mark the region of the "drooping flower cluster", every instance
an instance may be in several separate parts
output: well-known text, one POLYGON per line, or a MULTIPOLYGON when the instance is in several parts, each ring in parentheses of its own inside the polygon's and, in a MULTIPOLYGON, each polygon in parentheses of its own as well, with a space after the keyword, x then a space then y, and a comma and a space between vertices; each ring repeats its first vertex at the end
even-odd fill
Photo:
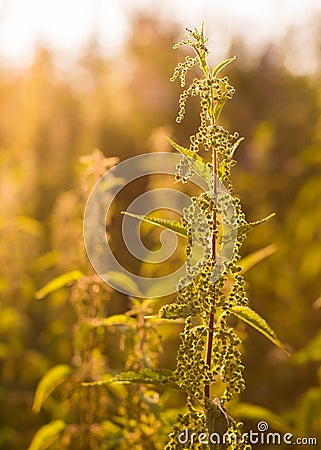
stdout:
MULTIPOLYGON (((175 145, 182 154, 181 163, 177 165, 176 179, 186 183, 195 173, 205 178, 209 190, 192 199, 191 205, 184 210, 182 222, 186 228, 188 240, 186 248, 186 277, 180 280, 179 291, 174 303, 162 306, 160 316, 166 318, 185 317, 185 325, 180 337, 180 345, 177 357, 177 365, 174 375, 175 382, 187 393, 188 413, 179 417, 166 449, 171 450, 185 448, 177 441, 177 434, 183 425, 199 433, 204 431, 208 434, 215 429, 215 422, 223 421, 225 430, 241 432, 241 425, 226 419, 223 405, 244 389, 243 368, 240 349, 241 340, 229 323, 230 309, 236 305, 245 305, 247 301, 243 280, 238 263, 239 257, 238 252, 244 236, 239 231, 247 224, 238 199, 231 197, 232 187, 230 180, 230 169, 235 163, 233 156, 237 147, 242 140, 237 133, 231 133, 216 122, 226 101, 232 98, 234 91, 227 77, 217 78, 218 74, 233 58, 224 62, 211 71, 208 66, 206 59, 208 51, 205 45, 207 40, 203 30, 188 30, 188 37, 175 46, 187 45, 193 49, 196 56, 187 58, 176 67, 172 80, 179 77, 181 86, 185 88, 180 97, 177 122, 181 122, 185 114, 186 101, 191 97, 198 96, 200 100, 200 122, 197 132, 190 137, 190 145, 187 150, 175 145), (192 83, 186 88, 186 73, 198 63, 203 77, 193 79, 192 83), (212 158, 209 162, 199 156, 205 152, 211 152, 212 158)), ((243 449, 249 448, 246 443, 239 443, 225 448, 243 449)), ((193 444, 190 448, 209 448, 208 445, 193 444)))

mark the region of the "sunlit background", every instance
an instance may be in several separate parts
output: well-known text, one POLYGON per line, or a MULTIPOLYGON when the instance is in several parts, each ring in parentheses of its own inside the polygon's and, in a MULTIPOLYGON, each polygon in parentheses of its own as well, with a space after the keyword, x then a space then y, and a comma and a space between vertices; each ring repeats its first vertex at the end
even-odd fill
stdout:
MULTIPOLYGON (((147 152, 170 151, 165 135, 186 146, 199 121, 197 104, 192 101, 187 104, 185 120, 180 124, 175 123, 180 87, 169 80, 175 65, 184 59, 184 50, 173 50, 172 45, 184 36, 185 27, 198 27, 204 19, 213 64, 235 54, 237 58, 227 71, 231 83, 236 89, 235 98, 225 106, 220 119, 227 129, 238 132, 246 138, 236 153, 237 164, 233 169, 234 194, 240 197, 248 220, 258 220, 275 211, 276 217, 250 233, 242 249, 242 257, 250 257, 263 249, 264 258, 246 273, 247 290, 252 307, 264 316, 293 353, 290 358, 253 330, 238 325, 237 330, 244 339, 245 391, 228 410, 250 427, 265 419, 274 431, 295 430, 302 436, 321 436, 320 336, 321 288, 321 182, 321 0, 199 0, 195 1, 173 0, 1 0, 0 5, 0 343, 0 450, 25 450, 40 427, 59 418, 69 425, 49 450, 96 450, 161 450, 178 409, 185 403, 182 394, 164 388, 159 394, 165 417, 148 416, 158 408, 147 410, 127 404, 126 389, 84 390, 79 383, 135 368, 145 356, 152 366, 173 369, 179 325, 171 324, 158 327, 166 350, 157 357, 155 336, 144 346, 135 334, 126 340, 126 327, 88 330, 88 322, 129 311, 132 301, 98 281, 83 250, 82 218, 89 192, 106 169, 116 161, 147 152), (47 370, 59 364, 67 365, 72 378, 32 409, 35 387, 47 370), (39 289, 63 274, 68 275, 49 295, 39 289), (78 277, 80 271, 86 276, 69 287, 68 277, 78 277), (140 443, 128 447, 128 436, 140 443)), ((166 184, 167 179, 142 180, 122 193, 113 206, 113 216, 107 219, 111 245, 135 273, 169 271, 182 264, 183 246, 164 269, 147 267, 128 256, 121 240, 121 211, 145 189, 166 184)), ((149 248, 158 248, 158 231, 146 226, 146 237, 149 248)), ((162 302, 155 301, 141 315, 156 315, 162 302)))
POLYGON ((5 58, 17 64, 29 62, 36 45, 45 45, 62 53, 65 58, 69 58, 86 45, 90 36, 95 36, 101 47, 107 54, 115 55, 129 35, 130 25, 133 15, 140 12, 154 14, 161 20, 175 23, 191 27, 205 19, 209 34, 215 38, 221 53, 228 48, 232 36, 240 34, 249 48, 257 52, 271 40, 281 42, 291 29, 297 29, 296 40, 292 43, 294 56, 287 56, 287 63, 290 69, 297 72, 312 71, 316 68, 315 52, 318 44, 313 41, 314 32, 319 25, 317 19, 314 24, 312 18, 321 10, 320 0, 262 0, 258 1, 248 0, 210 1, 206 0, 192 1, 179 0, 174 2, 167 0, 60 0, 52 1, 30 0, 2 0, 0 10, 0 54, 5 58))

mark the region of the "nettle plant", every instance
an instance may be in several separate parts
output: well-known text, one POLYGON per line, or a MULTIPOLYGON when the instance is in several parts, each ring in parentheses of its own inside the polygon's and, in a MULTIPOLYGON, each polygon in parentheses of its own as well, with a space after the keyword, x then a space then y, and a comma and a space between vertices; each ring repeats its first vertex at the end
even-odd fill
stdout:
POLYGON ((208 53, 203 25, 201 29, 188 30, 187 38, 173 47, 187 46, 193 50, 195 56, 188 56, 176 66, 171 82, 178 79, 184 89, 180 96, 177 123, 184 119, 186 101, 191 97, 198 97, 200 101, 200 123, 196 133, 190 136, 190 148, 185 148, 168 139, 170 143, 183 157, 176 170, 176 180, 186 183, 196 174, 204 179, 209 189, 196 197, 192 197, 190 206, 185 208, 180 222, 163 220, 150 216, 139 218, 174 231, 186 237, 186 277, 180 281, 175 301, 162 307, 159 312, 158 318, 184 320, 184 328, 181 333, 176 367, 174 371, 143 369, 135 373, 118 375, 117 381, 169 384, 186 392, 186 410, 178 416, 165 449, 172 450, 189 448, 216 449, 251 449, 251 444, 241 439, 243 424, 234 420, 228 412, 228 403, 245 389, 241 349, 242 341, 236 332, 235 322, 230 317, 235 316, 255 328, 279 347, 285 349, 265 320, 249 307, 239 250, 248 232, 269 219, 274 214, 256 222, 247 222, 241 207, 240 200, 234 196, 230 176, 231 168, 235 165, 234 154, 242 140, 237 133, 231 133, 219 124, 220 115, 226 101, 232 98, 234 90, 226 76, 221 78, 220 74, 235 58, 226 59, 211 70, 207 61, 208 53), (199 66, 201 75, 186 86, 186 73, 195 66, 199 66))

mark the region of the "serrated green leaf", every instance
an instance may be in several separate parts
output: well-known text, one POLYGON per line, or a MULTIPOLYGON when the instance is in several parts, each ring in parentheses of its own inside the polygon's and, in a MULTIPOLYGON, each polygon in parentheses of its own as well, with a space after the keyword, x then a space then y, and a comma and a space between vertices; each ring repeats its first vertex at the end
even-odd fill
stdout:
POLYGON ((90 382, 83 383, 84 386, 100 386, 107 385, 111 383, 118 383, 125 384, 134 383, 141 384, 170 385, 178 388, 177 384, 173 380, 173 374, 172 370, 162 369, 155 370, 147 368, 145 368, 140 370, 123 372, 111 378, 110 376, 100 381, 90 382))
POLYGON ((190 308, 186 307, 183 305, 177 305, 173 303, 172 302, 169 309, 165 309, 164 307, 161 308, 159 312, 159 317, 163 319, 169 319, 173 320, 183 318, 185 318, 189 316, 193 316, 195 315, 191 310, 190 308))
POLYGON ((82 386, 90 387, 91 386, 104 386, 108 385, 112 383, 113 377, 110 373, 105 373, 102 378, 101 380, 97 381, 85 382, 81 382, 82 386))
POLYGON ((173 371, 166 369, 160 369, 156 370, 145 368, 140 370, 134 371, 123 372, 119 374, 112 379, 112 382, 123 383, 121 384, 134 383, 141 384, 164 385, 168 385, 174 386, 178 388, 177 384, 173 380, 173 371))
POLYGON ((233 306, 230 310, 232 314, 233 314, 240 319, 251 326, 262 334, 278 347, 289 353, 289 352, 286 348, 277 337, 275 333, 265 320, 256 312, 250 308, 246 306, 233 306))
POLYGON ((113 375, 110 373, 105 373, 102 377, 102 379, 98 381, 84 382, 81 383, 82 386, 87 387, 97 387, 101 386, 107 389, 111 392, 117 397, 120 399, 124 399, 127 395, 127 391, 124 385, 119 383, 115 383, 111 380, 113 380, 113 375))
POLYGON ((263 219, 253 222, 248 223, 244 225, 239 226, 238 229, 238 235, 241 236, 251 231, 258 226, 266 222, 276 215, 274 214, 276 213, 272 213, 263 219))
POLYGON ((62 420, 55 420, 41 427, 35 434, 32 441, 29 446, 27 450, 45 450, 53 443, 59 438, 66 426, 65 422, 62 420))
POLYGON ((213 70, 212 73, 213 78, 222 70, 229 64, 235 60, 236 58, 236 56, 227 59, 218 64, 213 70))
POLYGON ((32 409, 33 413, 38 413, 46 400, 53 391, 61 384, 62 384, 71 372, 71 367, 67 365, 60 364, 50 369, 42 378, 39 383, 35 393, 32 409))
POLYGON ((76 281, 84 276, 83 273, 77 270, 72 271, 59 276, 48 282, 46 285, 36 292, 35 297, 38 300, 42 299, 49 294, 50 294, 76 281))
POLYGON ((206 163, 204 159, 199 156, 192 151, 177 144, 167 136, 166 138, 170 145, 178 151, 189 160, 192 166, 196 173, 204 179, 207 183, 210 181, 211 171, 211 163, 206 163))
POLYGON ((276 246, 272 244, 264 248, 250 254, 239 261, 239 265, 243 268, 242 269, 240 273, 243 274, 253 267, 255 265, 272 254, 276 251, 276 246))
POLYGON ((152 216, 148 216, 133 214, 122 210, 122 214, 130 216, 151 224, 170 230, 181 236, 186 237, 187 237, 187 231, 185 227, 178 221, 164 219, 152 216))

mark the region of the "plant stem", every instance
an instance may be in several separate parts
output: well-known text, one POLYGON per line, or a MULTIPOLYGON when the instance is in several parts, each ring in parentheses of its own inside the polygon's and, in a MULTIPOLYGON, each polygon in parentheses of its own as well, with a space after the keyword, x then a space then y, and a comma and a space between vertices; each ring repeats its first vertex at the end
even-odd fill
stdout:
MULTIPOLYGON (((209 318, 208 331, 208 335, 206 353, 206 363, 209 368, 211 368, 212 358, 213 336, 214 332, 214 315, 216 292, 216 287, 214 283, 213 288, 213 303, 211 307, 209 318)), ((216 230, 217 222, 216 209, 214 206, 212 215, 213 221, 212 251, 212 262, 214 267, 216 257, 216 230)), ((217 194, 217 152, 214 146, 212 155, 213 161, 213 195, 217 194)), ((210 385, 206 384, 204 388, 204 395, 206 399, 210 400, 210 385)), ((213 93, 212 94, 212 106, 211 125, 214 126, 215 124, 214 110, 213 93)))

